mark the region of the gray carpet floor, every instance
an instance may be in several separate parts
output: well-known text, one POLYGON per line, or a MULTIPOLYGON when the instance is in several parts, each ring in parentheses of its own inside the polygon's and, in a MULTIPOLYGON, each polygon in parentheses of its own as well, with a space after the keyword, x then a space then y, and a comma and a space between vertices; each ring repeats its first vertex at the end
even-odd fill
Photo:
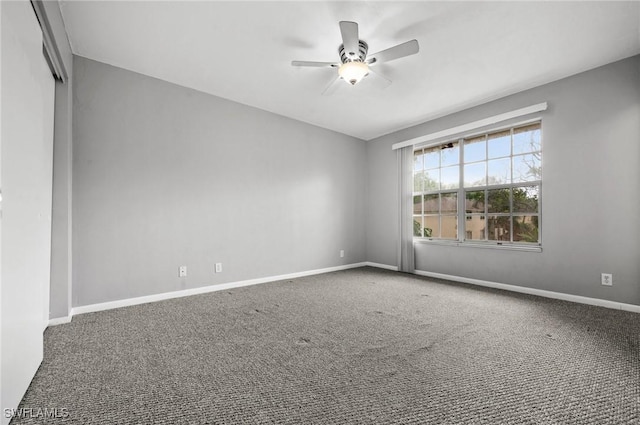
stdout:
POLYGON ((43 420, 38 417, 14 419, 11 424, 419 424, 640 424, 640 315, 369 268, 361 268, 76 316, 71 323, 48 328, 45 334, 45 358, 20 406, 26 408, 65 409, 65 418, 43 420))

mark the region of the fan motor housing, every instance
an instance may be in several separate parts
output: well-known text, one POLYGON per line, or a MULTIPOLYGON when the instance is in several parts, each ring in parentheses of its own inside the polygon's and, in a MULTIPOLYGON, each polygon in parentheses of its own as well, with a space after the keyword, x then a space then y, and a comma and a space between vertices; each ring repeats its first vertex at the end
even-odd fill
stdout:
POLYGON ((339 50, 340 58, 342 63, 354 61, 359 61, 364 62, 368 51, 368 44, 360 39, 359 42, 359 47, 358 52, 346 52, 343 44, 340 45, 339 50), (355 53, 354 55, 350 55, 350 53, 355 53))

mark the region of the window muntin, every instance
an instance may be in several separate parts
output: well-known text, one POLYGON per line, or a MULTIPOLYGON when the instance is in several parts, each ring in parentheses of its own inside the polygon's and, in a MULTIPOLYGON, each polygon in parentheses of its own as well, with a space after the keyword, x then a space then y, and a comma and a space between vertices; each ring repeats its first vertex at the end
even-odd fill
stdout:
POLYGON ((478 242, 497 244, 540 244, 541 140, 541 122, 536 122, 444 143, 438 146, 415 149, 414 154, 414 238, 478 242))

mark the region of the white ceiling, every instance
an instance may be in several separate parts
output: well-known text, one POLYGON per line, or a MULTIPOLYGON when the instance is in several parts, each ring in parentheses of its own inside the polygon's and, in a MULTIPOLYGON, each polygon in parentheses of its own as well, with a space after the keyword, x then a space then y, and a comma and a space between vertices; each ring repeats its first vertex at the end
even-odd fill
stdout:
POLYGON ((367 140, 396 130, 640 53, 640 2, 489 2, 373 1, 339 2, 317 1, 256 2, 186 1, 93 1, 61 0, 61 8, 73 52, 78 55, 147 75, 367 140), (374 87, 366 80, 353 88, 344 83, 333 96, 322 96, 321 92, 336 76, 336 69, 291 67, 291 60, 338 61, 337 49, 341 42, 338 23, 341 19, 359 22, 361 40, 367 41, 371 54, 414 38, 421 44, 419 54, 376 66, 375 70, 394 82, 384 90, 374 87))

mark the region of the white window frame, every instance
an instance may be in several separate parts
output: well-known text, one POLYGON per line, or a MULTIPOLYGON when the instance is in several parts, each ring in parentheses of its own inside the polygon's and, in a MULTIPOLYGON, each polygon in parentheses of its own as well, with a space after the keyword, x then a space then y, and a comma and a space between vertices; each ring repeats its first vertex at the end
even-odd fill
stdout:
MULTIPOLYGON (((508 130, 512 130, 531 124, 540 123, 540 152, 542 156, 544 140, 544 129, 542 116, 530 119, 463 134, 444 140, 440 139, 437 143, 425 143, 414 145, 414 151, 441 146, 451 143, 458 143, 460 157, 458 163, 459 167, 459 184, 457 189, 439 189, 431 192, 432 194, 441 193, 456 192, 458 201, 457 224, 457 239, 452 239, 414 236, 413 241, 417 243, 450 245, 467 247, 501 249, 542 252, 542 174, 539 180, 526 182, 510 183, 495 185, 484 184, 486 185, 464 188, 464 140, 508 130), (467 231, 466 227, 467 215, 473 215, 466 212, 466 192, 474 189, 487 191, 493 189, 525 187, 523 186, 538 186, 538 243, 485 240, 466 240, 467 231)), ((509 217, 511 222, 511 238, 513 238, 513 218, 521 215, 513 212, 513 205, 510 205, 509 217)), ((425 194, 430 191, 424 191, 418 192, 413 191, 413 195, 425 194)), ((483 219, 487 220, 488 216, 495 214, 487 213, 483 219)), ((509 158, 513 159, 514 153, 510 152, 509 158)), ((425 216, 423 210, 421 216, 425 216)), ((512 197, 509 202, 513 203, 512 197)), ((485 228, 486 233, 489 228, 485 228)))

